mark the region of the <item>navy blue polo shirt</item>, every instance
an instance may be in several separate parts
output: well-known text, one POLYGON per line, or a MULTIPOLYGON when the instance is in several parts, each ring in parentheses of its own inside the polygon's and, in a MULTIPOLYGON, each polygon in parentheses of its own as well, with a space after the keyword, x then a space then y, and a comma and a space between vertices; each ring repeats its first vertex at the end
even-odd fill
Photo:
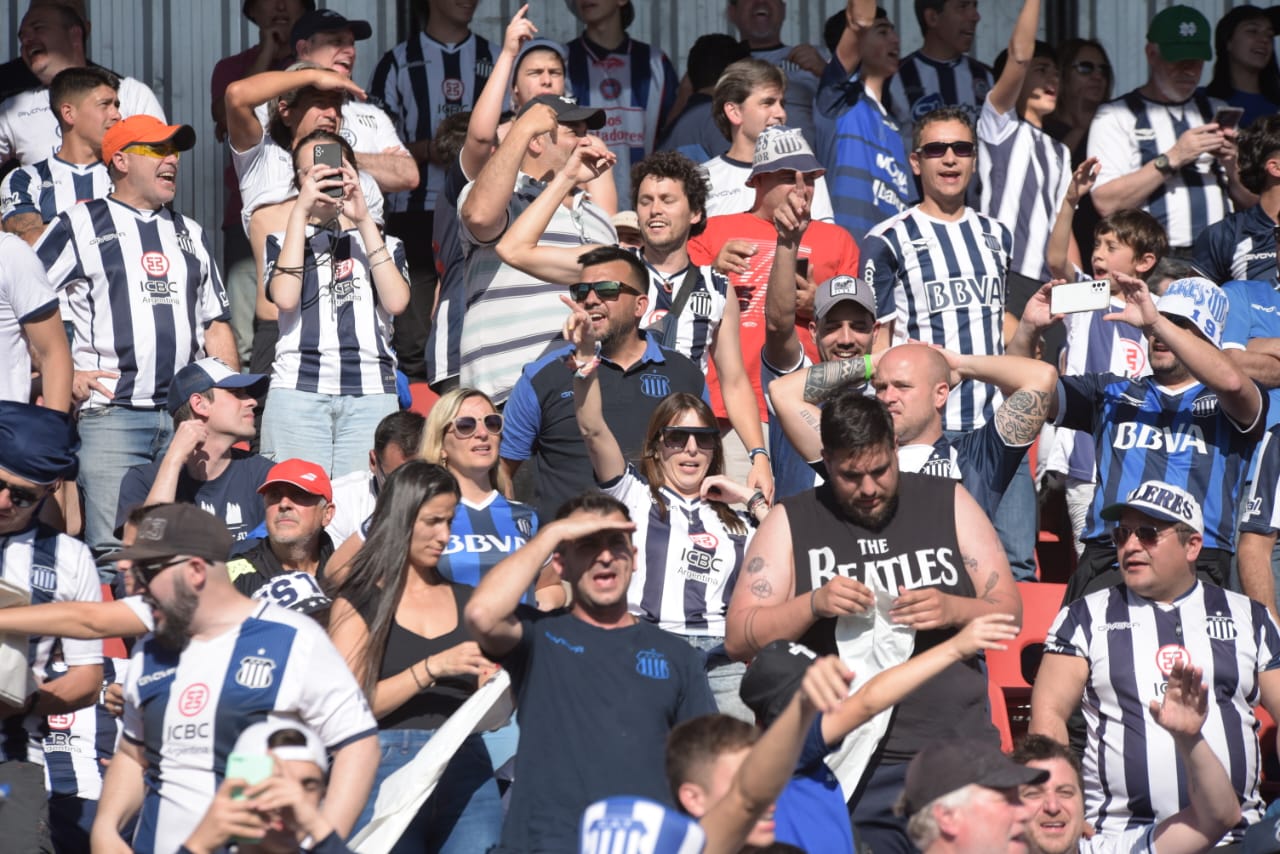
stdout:
MULTIPOLYGON (((537 360, 526 365, 502 411, 506 420, 500 456, 513 461, 537 460, 535 507, 540 519, 552 519, 560 504, 597 485, 576 420, 573 396, 573 373, 565 361, 575 348, 567 342, 549 350, 537 360)), ((670 393, 686 392, 708 400, 704 374, 692 361, 675 351, 663 347, 642 331, 646 344, 644 355, 627 370, 603 357, 598 368, 604 418, 625 456, 634 463, 643 446, 650 417, 659 402, 670 393)))

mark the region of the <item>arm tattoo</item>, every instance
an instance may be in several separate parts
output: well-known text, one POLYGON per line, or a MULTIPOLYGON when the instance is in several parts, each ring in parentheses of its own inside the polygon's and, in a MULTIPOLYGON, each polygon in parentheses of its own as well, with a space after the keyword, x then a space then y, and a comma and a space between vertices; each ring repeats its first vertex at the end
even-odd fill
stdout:
POLYGON ((746 567, 747 574, 752 575, 759 573, 765 568, 765 562, 762 557, 756 556, 749 561, 746 567))
POLYGON ((856 381, 861 385, 865 385, 865 364, 862 358, 823 362, 813 366, 808 371, 803 392, 803 400, 812 404, 817 404, 823 401, 829 393, 848 382, 856 381))
POLYGON ((750 589, 755 598, 764 599, 771 597, 773 593, 772 585, 767 578, 760 578, 752 582, 750 589))
POLYGON ((1049 405, 1049 394, 1036 390, 1020 389, 1006 399, 995 415, 997 428, 1002 438, 1010 445, 1017 446, 1028 444, 1036 438, 1047 416, 1049 405))
POLYGON ((803 408, 797 412, 800 417, 816 434, 820 434, 820 420, 813 415, 808 408, 803 408))

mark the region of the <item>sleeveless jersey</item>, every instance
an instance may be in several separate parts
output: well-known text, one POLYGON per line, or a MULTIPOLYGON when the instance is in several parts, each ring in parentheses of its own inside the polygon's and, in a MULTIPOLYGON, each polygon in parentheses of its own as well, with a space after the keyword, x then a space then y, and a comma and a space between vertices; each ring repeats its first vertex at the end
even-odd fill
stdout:
MULTIPOLYGON (((975 597, 975 588, 963 564, 955 527, 955 491, 951 482, 924 475, 899 473, 898 506, 893 516, 881 530, 873 531, 853 524, 840 508, 830 484, 784 499, 793 547, 796 597, 816 589, 838 574, 864 582, 872 573, 879 577, 879 587, 890 590, 934 588, 958 596, 975 597)), ((929 741, 953 738, 995 736, 987 706, 987 682, 977 658, 950 666, 899 703, 883 747, 883 762, 905 762, 929 741)), ((820 619, 798 640, 822 655, 836 652, 835 619, 820 619)), ((916 632, 915 655, 955 635, 953 629, 916 632)))

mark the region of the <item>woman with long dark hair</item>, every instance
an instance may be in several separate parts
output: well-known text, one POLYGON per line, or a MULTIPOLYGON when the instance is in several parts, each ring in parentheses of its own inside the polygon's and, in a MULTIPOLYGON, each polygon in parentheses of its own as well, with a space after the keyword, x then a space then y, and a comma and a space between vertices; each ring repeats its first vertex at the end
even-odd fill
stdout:
POLYGON ((1057 50, 1059 66, 1059 84, 1056 107, 1046 119, 1044 129, 1071 149, 1073 168, 1086 158, 1088 131, 1098 107, 1110 98, 1115 75, 1105 49, 1096 39, 1073 38, 1065 40, 1057 50))
MULTIPOLYGON (((703 399, 681 391, 663 398, 651 415, 638 467, 629 464, 604 418, 600 383, 595 370, 600 356, 577 356, 574 389, 576 416, 600 489, 625 504, 637 526, 633 539, 637 556, 628 594, 630 612, 680 636, 706 653, 709 679, 720 711, 751 721, 753 717, 737 696, 745 665, 730 660, 724 650, 724 618, 749 537, 770 507, 763 493, 736 483, 723 475, 724 456, 717 419, 703 399), (745 504, 747 512, 735 511, 730 504, 745 504)), ((595 336, 589 314, 575 302, 565 335, 575 342, 579 354, 595 353, 595 336)))
MULTIPOLYGON (((461 617, 473 588, 447 581, 438 571, 460 495, 458 483, 444 467, 414 460, 390 474, 379 495, 366 540, 334 592, 329 634, 364 688, 379 724, 382 755, 375 787, 356 828, 368 823, 382 782, 416 755, 439 727, 496 668, 468 636, 461 617)), ((489 755, 480 736, 470 736, 450 762, 436 788, 393 849, 394 854, 484 851, 499 840, 503 813, 489 755)))
POLYGON ((1273 114, 1280 110, 1280 72, 1274 50, 1275 31, 1268 10, 1249 5, 1232 8, 1216 24, 1214 33, 1215 57, 1212 79, 1206 89, 1206 94, 1245 109, 1239 127, 1245 127, 1261 116, 1273 114))

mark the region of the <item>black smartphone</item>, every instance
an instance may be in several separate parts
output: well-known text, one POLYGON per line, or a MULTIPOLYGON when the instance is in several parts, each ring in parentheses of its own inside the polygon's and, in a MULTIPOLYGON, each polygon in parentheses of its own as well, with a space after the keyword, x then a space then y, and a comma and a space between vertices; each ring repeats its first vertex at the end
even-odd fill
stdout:
POLYGON ((800 276, 807 279, 809 274, 809 259, 806 257, 799 257, 796 262, 796 273, 800 276))
MULTIPOLYGON (((331 143, 316 143, 313 148, 314 164, 340 169, 342 165, 342 153, 339 145, 331 143)), ((328 188, 324 192, 332 198, 341 198, 343 194, 342 186, 328 188)))
POLYGON ((1217 124, 1223 130, 1237 128, 1244 112, 1243 108, 1230 106, 1225 106, 1218 109, 1213 118, 1213 122, 1217 124))

